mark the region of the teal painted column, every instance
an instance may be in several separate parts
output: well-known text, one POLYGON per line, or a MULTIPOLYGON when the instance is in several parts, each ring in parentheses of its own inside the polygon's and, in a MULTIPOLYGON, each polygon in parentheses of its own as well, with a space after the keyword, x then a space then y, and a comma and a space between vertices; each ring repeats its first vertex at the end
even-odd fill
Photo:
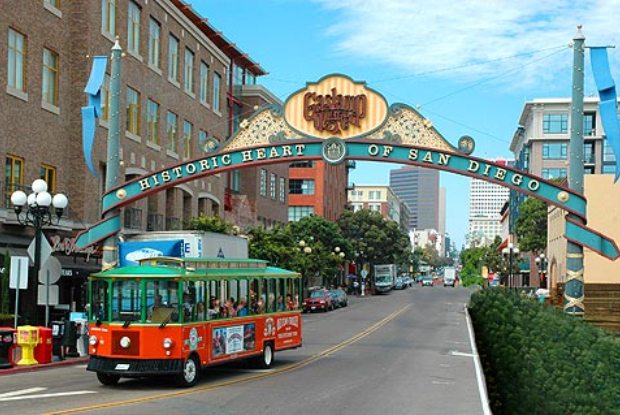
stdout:
MULTIPOLYGON (((585 38, 581 30, 581 26, 577 26, 577 32, 573 40, 573 49, 574 53, 572 81, 571 119, 570 120, 571 130, 569 154, 569 187, 580 193, 584 192, 583 182, 584 178, 583 157, 583 112, 584 90, 584 48, 585 38)), ((567 240, 567 271, 564 295, 564 311, 568 314, 576 316, 583 316, 584 310, 583 247, 567 240)), ((581 219, 574 215, 568 215, 582 223, 581 219)))
MULTIPOLYGON (((119 183, 120 153, 120 100, 121 84, 120 80, 122 51, 117 37, 111 53, 111 71, 109 91, 110 99, 109 122, 107 149, 106 180, 106 192, 119 183)), ((103 247, 102 270, 105 270, 116 267, 118 262, 118 251, 117 236, 114 234, 104 240, 103 247)), ((113 209, 105 214, 104 218, 108 218, 119 214, 119 209, 113 209)))

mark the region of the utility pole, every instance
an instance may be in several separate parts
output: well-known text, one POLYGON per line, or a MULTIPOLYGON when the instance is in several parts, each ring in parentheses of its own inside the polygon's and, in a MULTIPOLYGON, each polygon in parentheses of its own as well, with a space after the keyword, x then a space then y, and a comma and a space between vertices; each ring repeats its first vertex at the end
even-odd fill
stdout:
MULTIPOLYGON (((106 192, 108 191, 119 183, 120 151, 120 84, 122 50, 118 38, 111 50, 111 67, 110 86, 109 90, 110 98, 109 124, 107 150, 106 179, 106 192)), ((103 247, 102 270, 113 268, 118 264, 118 247, 116 234, 108 237, 104 240, 103 247)), ((118 208, 106 213, 104 218, 108 218, 118 214, 118 208)))
MULTIPOLYGON (((581 31, 581 25, 579 25, 573 41, 573 48, 574 56, 573 61, 572 84, 571 117, 570 123, 571 127, 569 166, 569 187, 576 192, 583 194, 584 190, 583 182, 584 178, 583 157, 583 112, 584 90, 584 63, 585 37, 581 31)), ((567 240, 567 275, 564 293, 564 312, 574 316, 583 316, 584 310, 583 247, 567 240)), ((569 213, 569 217, 582 223, 584 222, 578 217, 569 213)))

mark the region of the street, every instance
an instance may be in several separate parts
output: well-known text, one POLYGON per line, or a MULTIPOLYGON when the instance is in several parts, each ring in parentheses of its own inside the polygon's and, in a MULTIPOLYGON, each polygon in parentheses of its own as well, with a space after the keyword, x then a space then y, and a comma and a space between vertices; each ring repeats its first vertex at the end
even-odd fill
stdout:
POLYGON ((351 297, 349 307, 326 313, 304 315, 304 347, 276 354, 276 361, 271 370, 249 370, 243 363, 206 369, 199 385, 192 389, 177 389, 172 383, 162 379, 121 380, 117 387, 101 387, 93 373, 86 372, 84 365, 63 367, 2 377, 0 383, 0 412, 4 414, 61 414, 78 413, 101 414, 191 413, 210 414, 382 414, 483 414, 464 308, 471 292, 464 288, 416 287, 381 296, 351 297))

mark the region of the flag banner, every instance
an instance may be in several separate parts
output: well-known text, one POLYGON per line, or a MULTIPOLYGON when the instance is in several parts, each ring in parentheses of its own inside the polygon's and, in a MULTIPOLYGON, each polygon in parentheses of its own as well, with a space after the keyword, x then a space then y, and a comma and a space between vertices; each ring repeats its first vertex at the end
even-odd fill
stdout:
POLYGON ((607 51, 607 47, 590 47, 593 74, 600 97, 599 110, 603 126, 605 133, 605 137, 614 154, 616 159, 615 176, 615 182, 620 178, 620 123, 617 112, 617 97, 615 85, 610 70, 607 51))
POLYGON ((88 98, 88 105, 82 108, 82 129, 83 149, 85 161, 88 168, 94 176, 98 176, 92 161, 92 152, 94 144, 96 125, 96 120, 101 114, 101 90, 105 77, 105 72, 107 64, 107 56, 94 56, 93 63, 89 79, 84 90, 88 98))

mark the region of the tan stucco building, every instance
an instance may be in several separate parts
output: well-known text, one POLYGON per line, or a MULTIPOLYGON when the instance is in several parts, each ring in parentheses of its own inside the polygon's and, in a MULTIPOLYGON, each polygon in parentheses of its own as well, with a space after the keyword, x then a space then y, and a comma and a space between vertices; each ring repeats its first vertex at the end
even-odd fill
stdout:
MULTIPOLYGON (((620 241, 620 209, 620 182, 613 184, 613 175, 584 175, 584 192, 587 199, 587 223, 589 227, 601 232, 617 242, 620 241)), ((563 236, 564 232, 566 212, 555 207, 550 207, 548 213, 548 253, 550 278, 548 280, 552 290, 557 289, 557 283, 564 283, 566 279, 566 240, 563 236)), ((587 248, 584 248, 584 284, 620 284, 620 259, 610 260, 587 248)))

